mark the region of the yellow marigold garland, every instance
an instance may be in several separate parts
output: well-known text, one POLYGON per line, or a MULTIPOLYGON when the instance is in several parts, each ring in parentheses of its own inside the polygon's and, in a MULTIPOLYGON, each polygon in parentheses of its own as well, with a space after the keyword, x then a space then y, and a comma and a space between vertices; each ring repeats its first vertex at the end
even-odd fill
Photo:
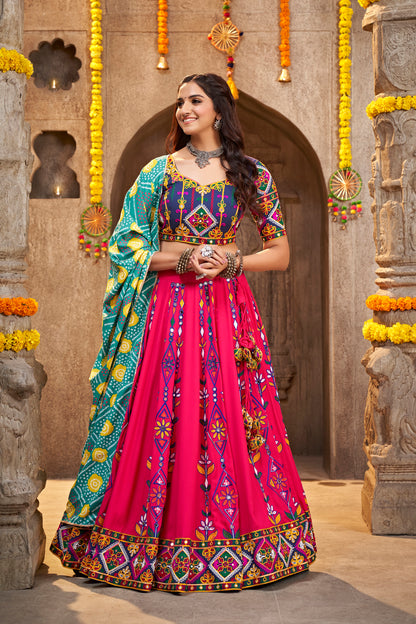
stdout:
POLYGON ((366 306, 373 311, 383 311, 387 312, 392 311, 403 311, 416 310, 416 297, 404 297, 394 298, 383 295, 370 295, 366 301, 366 306))
POLYGON ((38 304, 34 298, 27 298, 17 297, 15 298, 0 298, 0 314, 7 315, 28 316, 32 316, 37 312, 38 308, 38 304))
POLYGON ((282 71, 279 78, 279 81, 284 82, 290 82, 290 77, 288 69, 291 63, 290 58, 290 13, 289 0, 280 0, 280 15, 279 19, 280 33, 280 43, 279 48, 282 71))
POLYGON ((103 67, 101 57, 102 49, 102 36, 101 21, 102 17, 101 4, 99 0, 90 0, 91 28, 91 40, 89 49, 91 58, 90 62, 92 87, 91 92, 90 119, 90 133, 91 147, 90 149, 91 161, 90 173, 91 177, 90 185, 91 201, 92 204, 101 202, 103 183, 102 143, 103 139, 102 129, 103 125, 103 111, 101 91, 102 71, 103 67))
POLYGON ((338 45, 339 67, 339 169, 351 167, 351 163, 352 159, 350 137, 351 130, 350 126, 351 112, 351 62, 350 55, 351 53, 350 40, 353 10, 352 10, 350 0, 340 0, 339 5, 339 40, 338 45))
POLYGON ((26 75, 27 79, 29 79, 33 73, 33 66, 29 59, 27 59, 24 55, 13 49, 9 50, 3 47, 0 50, 0 71, 5 72, 10 71, 14 71, 17 73, 21 73, 26 75))
POLYGON ((328 211, 332 216, 332 221, 341 221, 341 229, 346 229, 346 224, 349 218, 354 219, 361 215, 362 209, 361 201, 354 199, 359 195, 362 184, 361 178, 358 173, 351 168, 352 160, 352 154, 350 138, 351 130, 351 47, 350 43, 353 11, 350 0, 339 0, 339 25, 338 47, 339 81, 339 169, 330 177, 329 186, 328 211), (336 200, 343 202, 340 207, 336 200), (351 201, 350 206, 346 203, 351 201))
POLYGON ((169 53, 169 49, 168 44, 169 44, 168 33, 167 18, 168 20, 168 4, 167 0, 158 0, 158 10, 157 14, 158 28, 158 52, 160 56, 159 61, 157 67, 159 69, 169 69, 168 64, 165 57, 169 53))
POLYGON ((362 330, 364 338, 370 341, 384 342, 389 341, 395 344, 412 343, 416 343, 416 324, 411 325, 407 324, 396 323, 390 327, 373 321, 370 319, 365 322, 362 330))
POLYGON ((40 341, 40 333, 36 330, 28 330, 22 331, 18 330, 10 334, 5 334, 0 331, 0 353, 6 350, 10 350, 17 352, 25 349, 28 351, 37 347, 40 341))
POLYGON ((102 205, 103 177, 103 134, 102 130, 104 122, 101 89, 103 64, 101 56, 103 51, 102 40, 102 29, 101 25, 102 13, 100 0, 90 0, 91 32, 90 51, 91 85, 90 124, 90 199, 91 205, 81 214, 81 226, 78 239, 80 249, 85 251, 87 256, 91 256, 92 241, 84 239, 86 234, 95 238, 93 257, 97 260, 107 255, 108 248, 107 239, 98 240, 98 236, 104 236, 108 231, 111 225, 111 216, 108 209, 102 205), (86 226, 87 213, 96 212, 96 220, 91 223, 91 227, 86 226), (108 227, 104 227, 103 223, 108 223, 108 227), (102 227, 101 231, 98 226, 102 227))
POLYGON ((372 4, 379 1, 380 0, 358 0, 359 4, 365 9, 369 7, 372 4))
POLYGON ((389 113, 398 110, 408 110, 416 108, 416 95, 409 95, 404 97, 398 96, 399 97, 390 96, 382 97, 372 101, 366 108, 366 111, 369 118, 373 118, 382 113, 389 113))

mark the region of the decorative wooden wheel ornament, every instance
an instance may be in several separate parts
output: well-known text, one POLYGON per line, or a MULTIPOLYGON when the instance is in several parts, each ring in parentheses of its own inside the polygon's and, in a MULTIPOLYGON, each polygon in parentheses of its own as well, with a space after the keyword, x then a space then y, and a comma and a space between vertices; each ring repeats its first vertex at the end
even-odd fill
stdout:
POLYGON ((93 204, 84 211, 81 216, 81 223, 83 231, 90 236, 95 237, 102 236, 110 229, 112 221, 110 213, 108 209, 100 204, 93 204))
POLYGON ((362 181, 360 175, 355 170, 348 168, 338 169, 331 177, 329 183, 329 188, 330 192, 333 197, 342 201, 350 201, 360 193, 362 186, 362 181))
POLYGON ((215 48, 222 52, 228 52, 229 49, 234 49, 238 44, 240 40, 240 33, 237 27, 231 22, 220 22, 213 27, 210 34, 210 41, 215 48))

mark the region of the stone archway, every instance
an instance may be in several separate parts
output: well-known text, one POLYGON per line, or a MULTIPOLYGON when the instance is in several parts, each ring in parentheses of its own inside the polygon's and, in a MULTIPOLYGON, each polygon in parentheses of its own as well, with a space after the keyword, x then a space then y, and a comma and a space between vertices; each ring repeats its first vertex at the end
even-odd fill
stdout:
MULTIPOLYGON (((327 311, 327 228, 326 189, 320 164, 314 151, 302 133, 286 118, 247 95, 240 94, 238 109, 245 135, 247 153, 264 162, 271 171, 277 183, 291 246, 291 260, 289 269, 285 273, 251 274, 247 276, 258 302, 268 337, 280 392, 283 414, 293 452, 298 455, 329 455, 327 407, 327 380, 328 366, 324 367, 326 361, 327 311)), ((170 107, 159 113, 138 130, 126 147, 118 163, 111 195, 111 207, 114 224, 118 220, 124 195, 133 182, 142 166, 156 155, 165 153, 164 141, 170 127, 173 109, 170 107)), ((239 233, 239 244, 246 254, 260 248, 258 235, 252 219, 244 218, 239 233)))

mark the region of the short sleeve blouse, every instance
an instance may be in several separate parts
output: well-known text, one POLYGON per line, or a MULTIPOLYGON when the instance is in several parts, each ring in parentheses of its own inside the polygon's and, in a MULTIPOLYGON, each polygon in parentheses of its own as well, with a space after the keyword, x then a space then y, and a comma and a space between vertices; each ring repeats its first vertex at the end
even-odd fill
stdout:
MULTIPOLYGON (((182 175, 177 169, 173 157, 169 154, 164 178, 162 195, 159 207, 159 240, 184 242, 190 244, 211 244, 224 245, 235 241, 235 236, 244 212, 242 207, 235 197, 234 187, 227 179, 204 186, 193 180, 182 175)), ((268 241, 286 234, 276 186, 270 173, 262 163, 255 161, 259 174, 256 182, 257 190, 257 203, 262 213, 258 213, 254 209, 249 208, 263 241, 268 241)))

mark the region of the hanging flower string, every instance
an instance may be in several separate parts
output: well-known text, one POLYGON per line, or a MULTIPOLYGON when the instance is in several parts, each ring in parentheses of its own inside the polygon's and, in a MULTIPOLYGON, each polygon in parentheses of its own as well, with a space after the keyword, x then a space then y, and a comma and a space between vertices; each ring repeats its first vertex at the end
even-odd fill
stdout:
POLYGON ((243 34, 231 21, 231 0, 227 0, 223 5, 223 21, 215 25, 208 36, 209 40, 216 49, 227 54, 227 83, 234 98, 238 100, 238 91, 233 79, 234 67, 235 66, 234 57, 235 50, 243 34))
POLYGON ((351 48, 350 44, 352 19, 353 12, 350 0, 339 0, 339 36, 338 47, 339 69, 339 169, 330 177, 329 186, 328 211, 335 222, 341 222, 341 228, 345 230, 348 219, 361 216, 362 209, 361 202, 357 200, 353 201, 360 193, 362 184, 359 174, 351 168, 352 159, 351 144, 350 140, 351 128, 350 122, 351 118, 351 48), (342 202, 340 207, 337 200, 342 202))
POLYGON ((291 80, 288 68, 291 64, 290 59, 290 13, 289 0, 280 0, 280 16, 279 20, 280 32, 280 43, 279 47, 281 64, 281 72, 279 78, 279 82, 290 82, 291 80))
POLYGON ((0 298, 0 314, 6 315, 27 316, 32 316, 37 312, 38 308, 38 304, 35 299, 29 298, 15 297, 17 298, 0 298))
POLYGON ((18 330, 14 332, 7 334, 0 332, 0 353, 6 350, 10 350, 16 352, 26 349, 28 351, 37 347, 40 341, 40 333, 36 330, 28 330, 22 331, 18 330))
POLYGON ((102 43, 102 30, 101 25, 102 13, 100 0, 90 0, 91 30, 90 52, 91 84, 90 127, 90 152, 91 158, 90 171, 90 197, 91 205, 81 214, 81 228, 79 234, 79 247, 89 256, 93 255, 97 260, 102 256, 106 256, 108 251, 108 238, 102 238, 109 230, 111 226, 111 215, 108 209, 102 205, 103 175, 103 164, 102 160, 103 154, 103 110, 101 89, 103 65, 101 55, 103 50, 102 43), (94 250, 92 255, 92 241, 85 238, 86 236, 95 237, 94 250))
POLYGON ((167 0, 158 0, 158 10, 157 14, 158 28, 158 52, 160 56, 157 69, 165 70, 169 69, 168 63, 166 57, 169 52, 168 44, 169 44, 167 23, 168 15, 168 5, 167 0))
POLYGON ((17 73, 25 74, 28 80, 33 73, 33 66, 30 60, 25 57, 24 55, 13 49, 9 50, 3 47, 0 50, 0 71, 3 72, 13 71, 17 73))
POLYGON ((338 45, 339 67, 339 168, 350 168, 352 159, 350 138, 351 130, 350 126, 351 114, 351 61, 350 57, 351 51, 350 42, 352 19, 353 11, 349 0, 340 0, 339 23, 339 40, 338 45))

